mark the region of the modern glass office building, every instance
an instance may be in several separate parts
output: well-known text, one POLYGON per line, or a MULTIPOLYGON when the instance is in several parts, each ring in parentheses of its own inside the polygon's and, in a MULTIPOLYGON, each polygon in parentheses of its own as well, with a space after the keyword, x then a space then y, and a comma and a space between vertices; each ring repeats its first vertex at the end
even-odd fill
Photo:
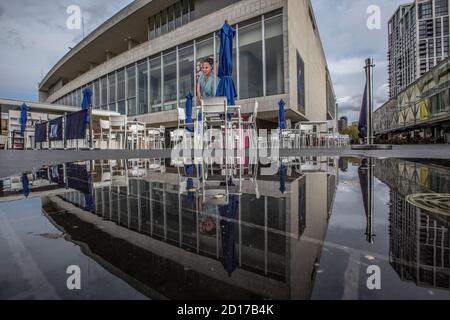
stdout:
MULTIPOLYGON (((201 73, 200 62, 212 58, 217 75, 220 43, 219 32, 226 19, 236 30, 233 76, 238 93, 238 103, 244 107, 244 111, 251 111, 256 98, 260 105, 259 118, 263 127, 277 127, 277 102, 283 98, 287 104, 287 117, 293 121, 328 121, 336 128, 336 105, 334 93, 310 0, 223 0, 219 1, 201 0, 164 1, 160 0, 137 0, 112 17, 84 39, 58 62, 46 76, 39 86, 41 101, 61 105, 76 106, 81 104, 83 88, 90 87, 93 91, 93 107, 97 109, 115 111, 154 125, 175 126, 177 118, 176 106, 184 106, 186 95, 190 92, 197 98, 196 83, 201 73)), ((214 85, 220 80, 216 79, 214 85)))

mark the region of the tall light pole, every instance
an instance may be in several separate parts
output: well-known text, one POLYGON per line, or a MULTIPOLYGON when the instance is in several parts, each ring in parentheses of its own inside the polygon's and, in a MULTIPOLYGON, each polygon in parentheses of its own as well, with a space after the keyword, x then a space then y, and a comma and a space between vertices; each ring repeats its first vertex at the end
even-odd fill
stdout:
POLYGON ((367 141, 367 145, 372 146, 374 141, 373 122, 373 70, 375 66, 373 58, 367 58, 365 68, 366 73, 367 87, 367 141))

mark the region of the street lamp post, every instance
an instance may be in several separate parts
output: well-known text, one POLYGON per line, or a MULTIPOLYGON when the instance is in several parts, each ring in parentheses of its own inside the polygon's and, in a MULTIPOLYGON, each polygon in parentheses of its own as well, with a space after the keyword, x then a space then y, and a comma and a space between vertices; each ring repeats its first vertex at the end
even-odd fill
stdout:
POLYGON ((372 146, 374 141, 373 124, 373 70, 375 66, 373 58, 367 58, 365 68, 366 73, 367 85, 367 145, 372 146))

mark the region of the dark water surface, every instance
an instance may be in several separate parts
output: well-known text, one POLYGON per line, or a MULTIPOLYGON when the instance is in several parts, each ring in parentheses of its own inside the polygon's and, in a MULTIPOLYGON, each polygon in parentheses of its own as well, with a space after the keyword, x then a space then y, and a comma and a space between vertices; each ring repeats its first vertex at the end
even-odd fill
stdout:
POLYGON ((268 175, 263 167, 244 163, 225 166, 190 165, 171 163, 170 159, 142 159, 107 161, 86 161, 47 167, 0 181, 0 299, 327 299, 450 299, 450 214, 449 209, 450 161, 340 158, 289 158, 274 161, 276 170, 268 175), (79 266, 81 290, 68 290, 68 266, 79 266))

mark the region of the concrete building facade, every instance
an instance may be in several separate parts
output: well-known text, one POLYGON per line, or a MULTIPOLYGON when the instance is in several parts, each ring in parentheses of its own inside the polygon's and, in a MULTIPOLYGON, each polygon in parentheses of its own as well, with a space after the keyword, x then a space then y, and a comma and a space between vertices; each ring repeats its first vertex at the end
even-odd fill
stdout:
POLYGON ((396 98, 400 92, 443 60, 449 56, 449 18, 450 10, 448 0, 415 0, 414 2, 402 5, 397 10, 389 21, 388 26, 389 33, 388 37, 389 41, 388 62, 390 98, 396 98))
POLYGON ((310 0, 234 0, 218 1, 196 0, 136 0, 96 29, 69 52, 53 67, 40 84, 39 95, 41 102, 75 106, 80 105, 83 87, 92 87, 94 109, 114 111, 153 125, 176 126, 178 105, 183 108, 188 91, 196 95, 195 87, 199 74, 199 64, 206 58, 212 59, 217 67, 220 43, 219 32, 225 20, 236 29, 233 76, 238 92, 238 103, 246 113, 253 109, 254 101, 258 100, 260 107, 258 117, 262 127, 277 127, 278 113, 278 100, 284 99, 287 106, 287 116, 292 122, 305 121, 330 121, 331 126, 337 131, 336 100, 325 56, 310 0))

